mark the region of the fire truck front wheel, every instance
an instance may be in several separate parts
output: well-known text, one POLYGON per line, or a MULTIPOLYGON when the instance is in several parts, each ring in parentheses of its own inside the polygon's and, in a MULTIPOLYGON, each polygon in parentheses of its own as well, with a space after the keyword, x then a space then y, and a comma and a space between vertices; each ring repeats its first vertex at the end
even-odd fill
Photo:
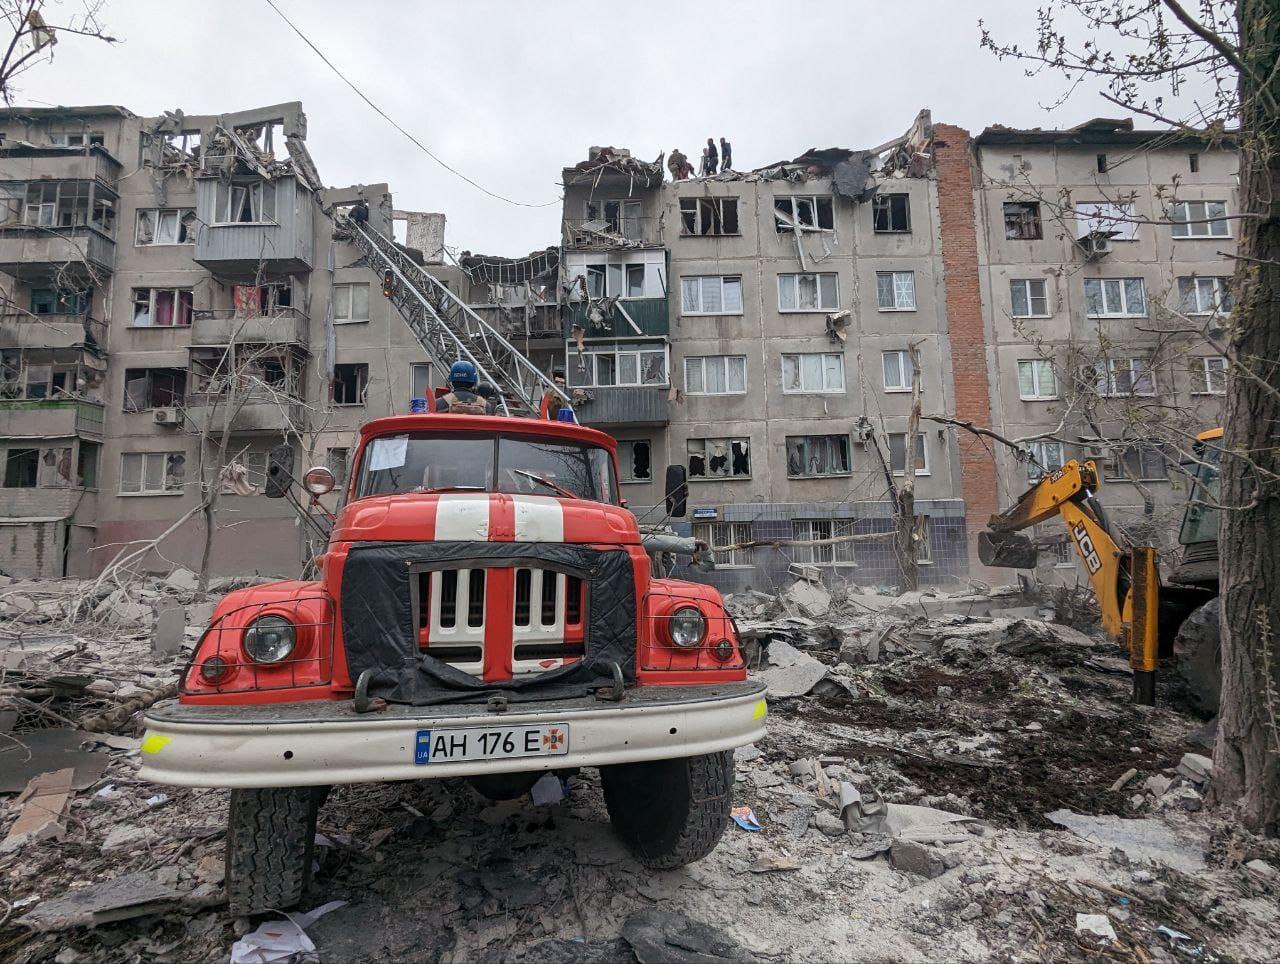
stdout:
POLYGON ((227 836, 225 883, 231 911, 237 917, 293 907, 301 898, 310 879, 318 809, 329 788, 318 787, 235 789, 231 791, 227 836))
POLYGON ((731 804, 734 775, 732 751, 723 751, 698 756, 606 766, 600 769, 606 806, 616 832, 647 868, 672 869, 700 859, 713 850, 726 827, 731 804))

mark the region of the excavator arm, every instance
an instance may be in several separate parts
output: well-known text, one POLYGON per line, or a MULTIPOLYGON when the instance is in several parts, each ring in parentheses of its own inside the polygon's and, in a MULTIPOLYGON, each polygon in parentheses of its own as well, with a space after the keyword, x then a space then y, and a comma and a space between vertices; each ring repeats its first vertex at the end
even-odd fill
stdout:
POLYGON ((988 567, 1035 568, 1037 548, 1021 531, 1060 515, 1085 566, 1099 603, 1103 627, 1108 636, 1127 646, 1134 675, 1134 702, 1154 704, 1154 678, 1158 654, 1158 557, 1154 547, 1122 548, 1113 536, 1093 492, 1099 482, 1095 463, 1072 460, 1028 489, 1012 507, 992 517, 986 530, 979 534, 979 559, 988 567))

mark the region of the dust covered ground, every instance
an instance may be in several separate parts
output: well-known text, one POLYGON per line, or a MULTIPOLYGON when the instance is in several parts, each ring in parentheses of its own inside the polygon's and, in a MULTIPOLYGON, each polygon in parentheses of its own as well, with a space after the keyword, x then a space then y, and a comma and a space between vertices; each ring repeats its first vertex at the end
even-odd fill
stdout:
MULTIPOLYGON (((571 775, 563 803, 490 802, 461 782, 424 782, 335 788, 321 811, 314 880, 301 909, 346 901, 305 928, 319 959, 329 961, 1099 960, 1274 960, 1280 957, 1280 848, 1238 831, 1227 813, 1206 809, 1205 727, 1166 682, 1157 708, 1133 707, 1118 651, 1105 640, 1046 621, 1040 600, 919 597, 905 600, 837 595, 826 609, 802 593, 782 599, 749 596, 733 600, 757 673, 791 697, 771 698, 768 737, 736 754, 735 806, 751 808, 761 830, 730 825, 714 854, 679 871, 649 872, 632 858, 610 830, 595 770, 571 775), (874 814, 900 805, 932 807, 956 821, 934 837, 868 830, 874 814), (1047 815, 1107 818, 1069 829, 1047 815), (852 789, 861 803, 840 808, 852 789)), ((137 782, 137 713, 85 747, 104 767, 67 805, 61 839, 35 840, 0 854, 0 959, 16 961, 227 961, 237 939, 263 922, 229 918, 220 890, 227 793, 155 787, 137 782), (119 878, 156 898, 140 915, 109 923, 38 916, 62 897, 119 878)), ((110 677, 118 692, 163 688, 183 659, 152 654, 146 625, 26 620, 10 614, 0 622, 0 640, 59 630, 73 653, 50 665, 33 658, 6 675, 6 691, 43 692, 51 674, 110 677)), ((77 721, 124 702, 101 690, 29 697, 5 743, 60 725, 49 712, 77 721)), ((187 606, 200 605, 189 592, 160 587, 159 594, 187 606)), ((21 810, 10 793, 0 836, 8 832, 21 810)))

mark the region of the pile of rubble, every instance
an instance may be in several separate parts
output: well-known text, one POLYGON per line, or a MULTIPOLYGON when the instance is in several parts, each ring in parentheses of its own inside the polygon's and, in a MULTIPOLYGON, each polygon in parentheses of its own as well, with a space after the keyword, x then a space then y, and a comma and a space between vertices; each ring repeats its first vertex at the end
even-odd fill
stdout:
POLYGON ((1044 599, 1022 592, 892 595, 827 588, 801 579, 777 596, 748 592, 729 599, 752 665, 771 688, 769 732, 759 744, 736 751, 733 820, 713 854, 682 869, 657 873, 641 867, 610 830, 596 771, 569 776, 563 793, 494 803, 454 780, 336 787, 321 811, 316 840, 316 875, 300 914, 264 922, 229 918, 222 892, 226 792, 154 787, 138 782, 138 715, 91 733, 71 726, 125 705, 119 694, 164 692, 189 650, 211 605, 178 575, 109 591, 81 583, 10 583, 0 589, 4 691, 25 690, 16 725, 0 742, 18 752, 0 767, 9 776, 16 760, 30 761, 25 778, 9 778, 0 852, 0 957, 16 961, 156 960, 423 959, 454 961, 743 961, 771 959, 1022 960, 1115 958, 1163 962, 1280 957, 1280 845, 1250 837, 1203 801, 1213 771, 1205 722, 1181 711, 1167 684, 1155 709, 1130 705, 1127 666, 1112 642, 1059 623, 1044 599), (182 641, 173 654, 155 651, 168 610, 183 609, 182 641), (27 835, 45 812, 57 812, 56 827, 27 835), (90 681, 59 690, 59 675, 90 681))

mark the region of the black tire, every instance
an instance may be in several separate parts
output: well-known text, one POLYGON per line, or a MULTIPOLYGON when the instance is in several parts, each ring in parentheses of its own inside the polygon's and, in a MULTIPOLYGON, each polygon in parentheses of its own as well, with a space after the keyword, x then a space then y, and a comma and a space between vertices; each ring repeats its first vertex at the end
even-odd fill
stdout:
POLYGON ((226 891, 232 915, 243 916, 290 908, 297 904, 311 878, 315 833, 319 805, 327 794, 327 788, 302 787, 297 788, 240 789, 231 791, 228 821, 225 875, 226 891))
POLYGON ((1222 680, 1221 653, 1220 599, 1213 599, 1192 612, 1179 628, 1174 641, 1174 649, 1178 672, 1196 706, 1203 711, 1214 715, 1218 712, 1222 680))
POLYGON ((653 869, 672 869, 703 858, 714 849, 727 824, 732 797, 734 770, 732 751, 697 756, 601 767, 601 775, 606 805, 615 831, 646 867, 653 869))

